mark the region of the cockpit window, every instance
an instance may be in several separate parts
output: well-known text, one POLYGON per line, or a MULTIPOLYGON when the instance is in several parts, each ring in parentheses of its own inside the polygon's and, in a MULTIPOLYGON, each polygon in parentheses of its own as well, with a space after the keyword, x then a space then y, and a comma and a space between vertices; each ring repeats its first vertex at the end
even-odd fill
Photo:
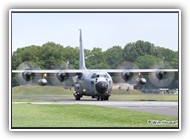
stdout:
POLYGON ((104 75, 105 78, 109 78, 108 74, 106 72, 104 75))
POLYGON ((109 78, 108 74, 106 73, 97 73, 99 74, 93 73, 91 77, 91 79, 98 78, 98 77, 102 77, 109 78))

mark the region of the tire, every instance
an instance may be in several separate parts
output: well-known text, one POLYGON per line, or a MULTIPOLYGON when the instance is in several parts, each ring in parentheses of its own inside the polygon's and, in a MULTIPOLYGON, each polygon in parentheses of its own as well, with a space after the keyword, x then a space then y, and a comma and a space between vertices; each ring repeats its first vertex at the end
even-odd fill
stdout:
POLYGON ((106 96, 105 95, 104 100, 109 100, 109 96, 106 96))
POLYGON ((100 100, 100 96, 98 96, 97 99, 98 102, 100 100))
POLYGON ((80 96, 76 96, 75 99, 76 100, 80 100, 81 97, 80 96))
POLYGON ((102 102, 104 100, 104 96, 102 96, 101 99, 102 102))

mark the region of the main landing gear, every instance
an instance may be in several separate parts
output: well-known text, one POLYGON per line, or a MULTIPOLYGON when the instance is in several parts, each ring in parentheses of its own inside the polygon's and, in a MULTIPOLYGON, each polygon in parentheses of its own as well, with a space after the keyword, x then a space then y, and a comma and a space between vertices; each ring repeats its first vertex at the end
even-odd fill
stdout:
MULTIPOLYGON (((100 95, 92 96, 92 98, 96 98, 98 102, 100 100, 103 101, 104 100, 105 101, 109 100, 110 94, 106 94, 108 95, 100 95)), ((83 95, 82 95, 79 93, 75 91, 73 94, 75 98, 75 100, 80 100, 83 95)))
POLYGON ((98 101, 100 100, 104 101, 102 100, 109 100, 109 96, 98 96, 96 97, 98 101))

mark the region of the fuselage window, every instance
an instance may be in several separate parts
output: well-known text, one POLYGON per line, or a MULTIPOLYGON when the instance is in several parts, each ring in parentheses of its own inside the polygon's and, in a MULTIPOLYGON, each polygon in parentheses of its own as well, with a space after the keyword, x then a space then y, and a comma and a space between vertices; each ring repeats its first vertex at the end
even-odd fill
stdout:
POLYGON ((106 73, 104 74, 99 74, 93 73, 91 77, 91 79, 102 77, 109 78, 109 77, 106 73))

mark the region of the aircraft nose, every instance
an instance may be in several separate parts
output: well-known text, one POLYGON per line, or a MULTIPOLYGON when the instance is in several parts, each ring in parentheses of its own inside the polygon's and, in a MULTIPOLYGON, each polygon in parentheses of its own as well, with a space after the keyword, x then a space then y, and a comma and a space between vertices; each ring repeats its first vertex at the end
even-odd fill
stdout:
POLYGON ((103 94, 104 93, 108 90, 108 85, 105 81, 101 81, 96 84, 96 89, 99 93, 103 94))

